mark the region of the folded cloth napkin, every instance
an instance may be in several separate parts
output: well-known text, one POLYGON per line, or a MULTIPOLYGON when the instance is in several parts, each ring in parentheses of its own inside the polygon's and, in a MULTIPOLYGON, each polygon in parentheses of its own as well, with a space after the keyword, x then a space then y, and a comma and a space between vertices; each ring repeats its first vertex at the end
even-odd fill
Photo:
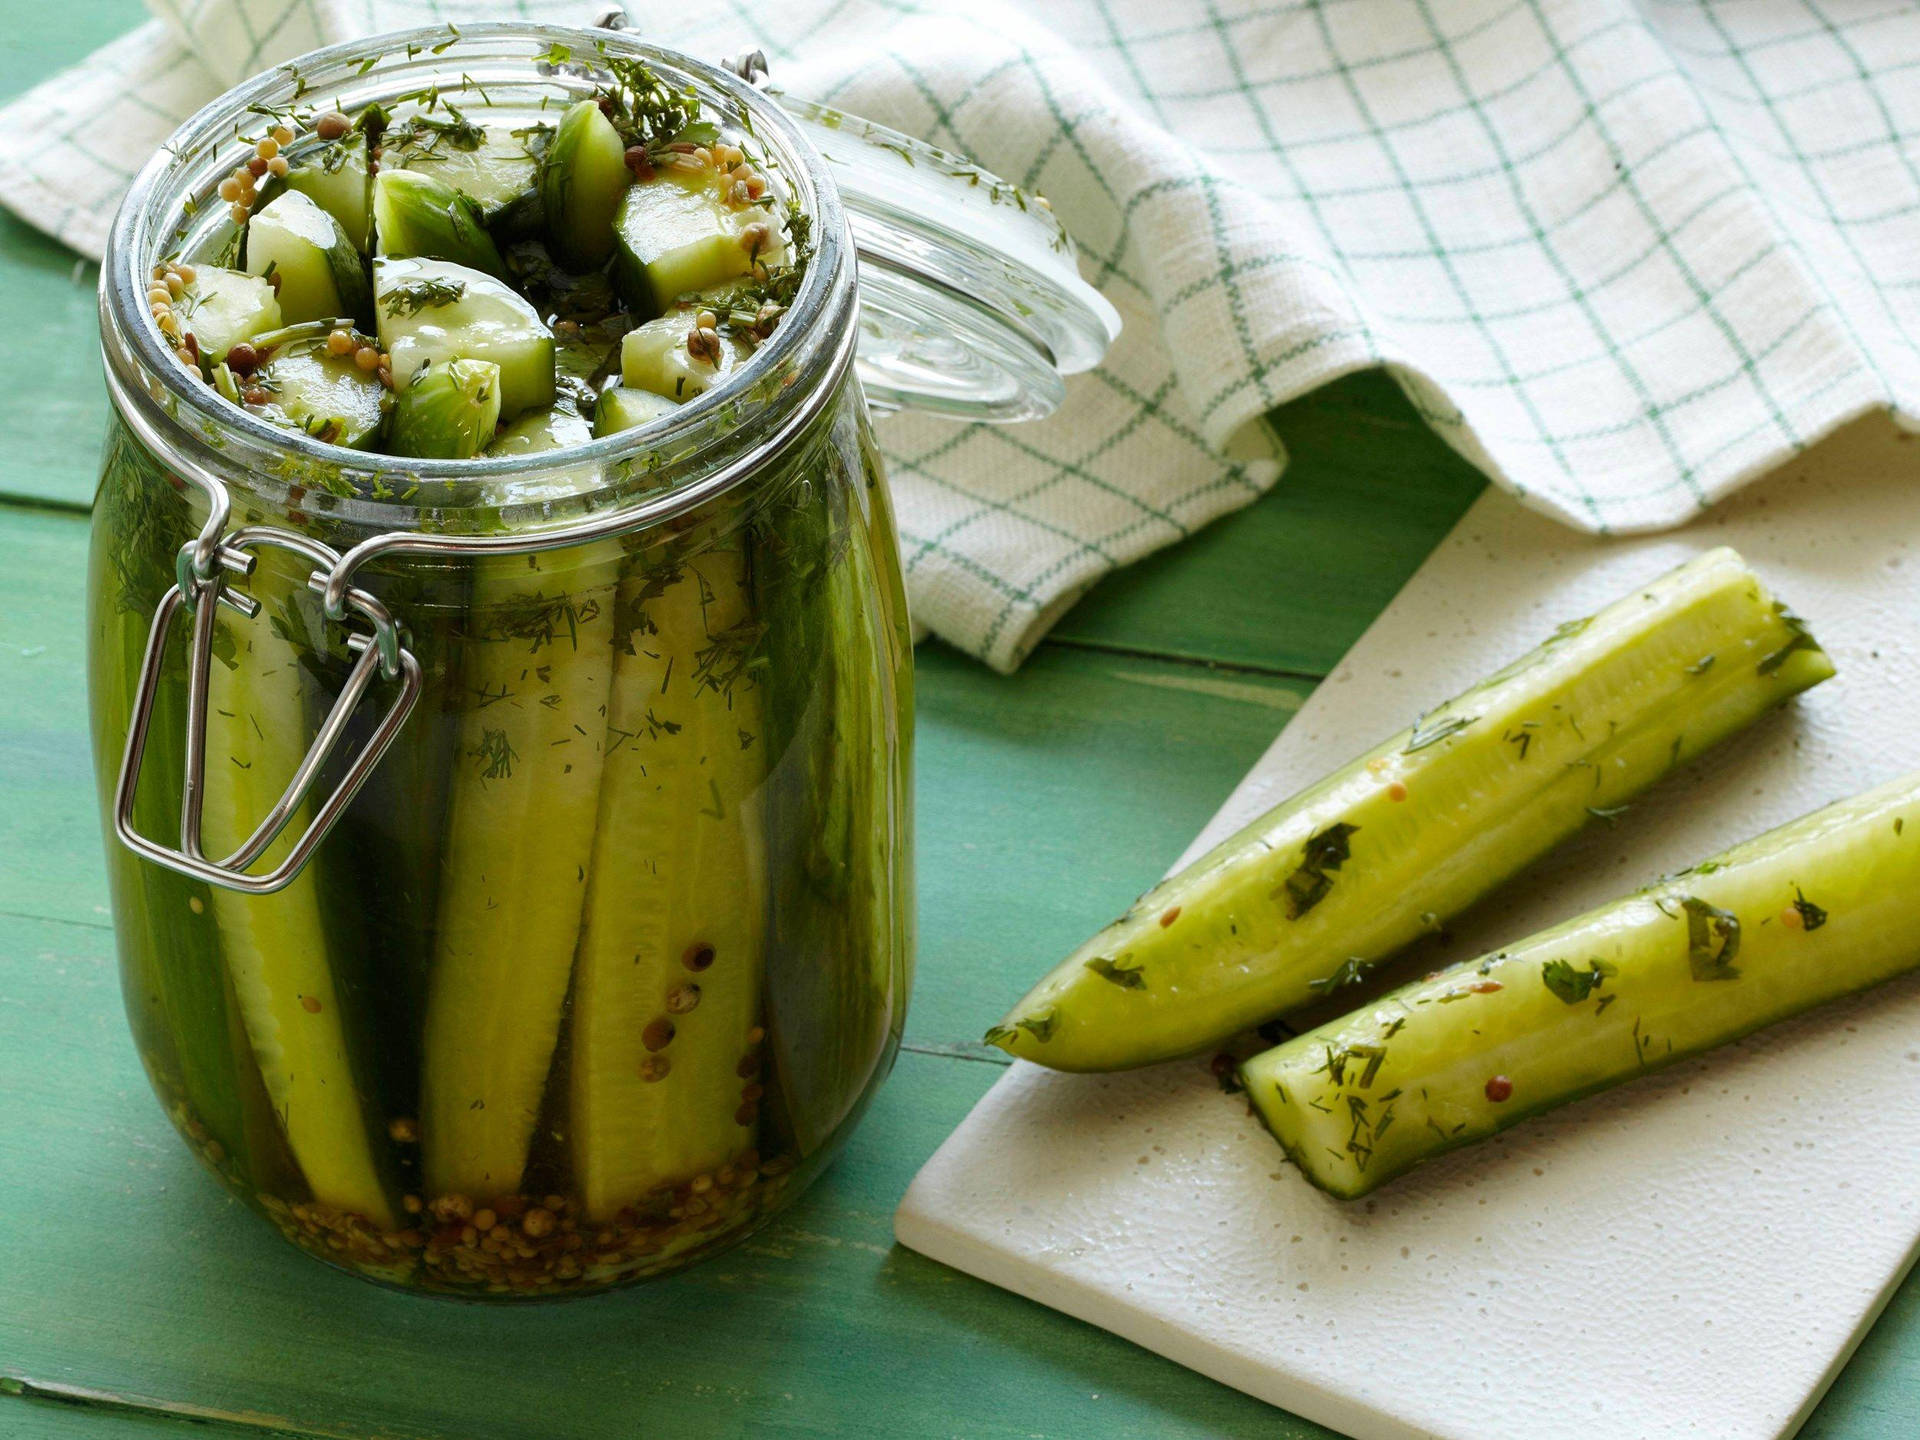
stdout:
MULTIPOLYGON (((1360 367, 1389 365, 1421 414, 1469 460, 1538 509, 1587 530, 1632 530, 1674 525, 1866 409, 1920 416, 1920 19, 1906 0, 1060 0, 1039 7, 980 0, 804 0, 697 7, 639 0, 627 8, 640 32, 699 55, 763 47, 782 86, 931 139, 1049 196, 1078 242, 1084 270, 1122 312, 1127 330, 1102 369, 1072 382, 1061 414, 1029 426, 964 426, 904 415, 884 424, 915 619, 1002 670, 1015 667, 1059 614, 1098 577, 1257 497, 1285 460, 1263 417, 1275 404, 1360 367)), ((592 6, 558 0, 149 0, 155 20, 0 112, 0 201, 81 250, 97 255, 132 156, 150 153, 177 121, 229 83, 310 47, 387 28, 511 16, 584 23, 592 6)))

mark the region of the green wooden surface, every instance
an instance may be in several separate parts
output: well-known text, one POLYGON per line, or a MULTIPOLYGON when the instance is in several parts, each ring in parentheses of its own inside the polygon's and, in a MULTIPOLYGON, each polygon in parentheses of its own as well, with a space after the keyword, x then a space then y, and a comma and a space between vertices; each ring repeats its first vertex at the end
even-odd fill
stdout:
MULTIPOLYGON (((1308 1437, 1326 1433, 1083 1325, 894 1246, 889 1217, 910 1176, 999 1074, 978 1033, 1027 981, 1157 876, 1480 488, 1379 376, 1357 377, 1279 412, 1293 462, 1271 497, 1096 589, 1016 678, 1003 680, 934 645, 920 652, 919 834, 922 953, 905 1054, 841 1162, 786 1219, 710 1266, 654 1287, 568 1306, 498 1312, 383 1293, 299 1257, 234 1205, 187 1159, 146 1088, 120 1014, 84 730, 80 605, 87 501, 101 416, 89 270, 23 226, 0 217, 0 313, 19 342, 0 353, 0 942, 0 1436, 84 1440, 290 1435, 494 1440, 729 1435, 1308 1437)), ((1825 1440, 1890 1440, 1920 1433, 1920 1280, 1905 1286, 1804 1433, 1825 1440)), ((131 23, 138 6, 119 0, 17 16, 0 59, 0 94, 10 93, 131 23)))

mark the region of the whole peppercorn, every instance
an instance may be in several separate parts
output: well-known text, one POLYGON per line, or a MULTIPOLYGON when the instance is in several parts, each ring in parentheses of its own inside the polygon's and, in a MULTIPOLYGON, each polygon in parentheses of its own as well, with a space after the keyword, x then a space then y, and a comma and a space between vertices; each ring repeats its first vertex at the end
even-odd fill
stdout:
POLYGON ((260 364, 260 356, 251 344, 243 341, 235 344, 227 351, 226 364, 237 374, 248 374, 260 364))
POLYGON ((1492 1103, 1503 1103, 1509 1099, 1513 1092, 1513 1085, 1510 1079, 1503 1075, 1496 1075, 1487 1081, 1485 1087, 1486 1098, 1492 1103))

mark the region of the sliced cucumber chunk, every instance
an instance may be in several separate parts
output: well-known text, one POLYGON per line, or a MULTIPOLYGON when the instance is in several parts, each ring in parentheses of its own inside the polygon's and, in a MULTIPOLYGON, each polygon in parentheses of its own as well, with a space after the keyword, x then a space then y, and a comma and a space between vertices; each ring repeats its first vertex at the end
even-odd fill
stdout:
POLYGON ((311 197, 297 190, 288 190, 253 215, 246 228, 246 272, 275 279, 283 324, 293 325, 316 319, 348 316, 364 320, 370 317, 371 292, 364 261, 341 225, 311 197))
POLYGON ((614 251, 614 217, 633 179, 624 159, 625 147, 620 136, 593 99, 583 99, 568 109, 560 122, 541 169, 540 190, 544 206, 547 243, 554 258, 571 270, 588 271, 603 265, 614 251))
POLYGON ((500 368, 500 414, 509 421, 525 411, 552 406, 555 395, 554 337, 530 305, 501 280, 451 262, 422 259, 382 259, 373 264, 380 347, 389 354, 396 388, 401 388, 422 365, 463 357, 490 361, 500 368))
POLYGON ((485 360, 456 359, 437 365, 422 366, 396 394, 391 439, 394 453, 421 458, 467 459, 479 453, 492 440, 500 414, 500 368, 485 360))
POLYGON ((644 425, 677 408, 673 402, 651 391, 615 386, 602 393, 595 408, 592 434, 596 438, 644 425))
POLYGON ((356 131, 330 143, 291 169, 285 180, 288 187, 311 197, 339 223, 351 242, 363 255, 370 253, 372 234, 372 174, 368 165, 366 134, 356 131))
POLYGON ((537 230, 539 217, 538 157, 551 137, 551 127, 540 125, 519 128, 472 122, 458 112, 450 112, 451 118, 417 115, 387 133, 382 169, 401 168, 431 177, 471 199, 486 225, 497 230, 511 220, 514 230, 537 230))
POLYGON ((383 168, 374 178, 373 207, 378 254, 385 257, 425 257, 449 261, 505 279, 505 264, 473 201, 436 178, 416 171, 383 168))
POLYGON ((668 171, 652 181, 632 186, 622 200, 615 222, 615 282, 627 304, 640 316, 663 314, 682 296, 747 275, 756 259, 772 259, 773 228, 766 211, 756 206, 736 208, 726 202, 710 174, 687 177, 668 171))
POLYGON ((201 357, 208 364, 219 364, 235 344, 282 326, 282 315, 278 300, 269 282, 257 276, 202 264, 176 313, 181 313, 186 328, 195 338, 201 357))
POLYGON ((388 404, 388 393, 374 374, 359 367, 351 355, 330 355, 322 341, 286 345, 275 350, 269 362, 254 373, 251 383, 267 391, 271 398, 266 408, 269 417, 325 442, 357 449, 375 448, 388 404))
POLYGON ((594 428, 571 406, 556 404, 553 408, 528 413, 501 430, 486 452, 490 456, 517 455, 549 451, 585 443, 594 437, 594 428))
POLYGON ((689 400, 722 381, 749 358, 751 352, 726 334, 719 337, 719 362, 693 358, 687 347, 687 337, 694 324, 694 312, 685 310, 644 323, 624 336, 621 348, 621 384, 630 388, 649 391, 679 403, 689 400))

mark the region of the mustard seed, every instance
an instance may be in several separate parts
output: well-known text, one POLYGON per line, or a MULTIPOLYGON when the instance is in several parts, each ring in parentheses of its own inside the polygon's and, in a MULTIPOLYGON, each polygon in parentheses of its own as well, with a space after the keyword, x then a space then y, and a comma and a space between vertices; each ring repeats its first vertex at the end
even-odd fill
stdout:
POLYGON ((315 123, 315 132, 321 139, 329 141, 336 140, 345 135, 351 127, 351 122, 347 116, 337 111, 330 111, 321 115, 315 123))
POLYGON ((336 329, 329 334, 327 345, 329 353, 338 356, 347 355, 355 349, 355 342, 351 332, 345 329, 336 329))
POLYGON ((363 371, 372 372, 380 366, 380 354, 373 346, 362 346, 355 351, 355 364, 363 371))

